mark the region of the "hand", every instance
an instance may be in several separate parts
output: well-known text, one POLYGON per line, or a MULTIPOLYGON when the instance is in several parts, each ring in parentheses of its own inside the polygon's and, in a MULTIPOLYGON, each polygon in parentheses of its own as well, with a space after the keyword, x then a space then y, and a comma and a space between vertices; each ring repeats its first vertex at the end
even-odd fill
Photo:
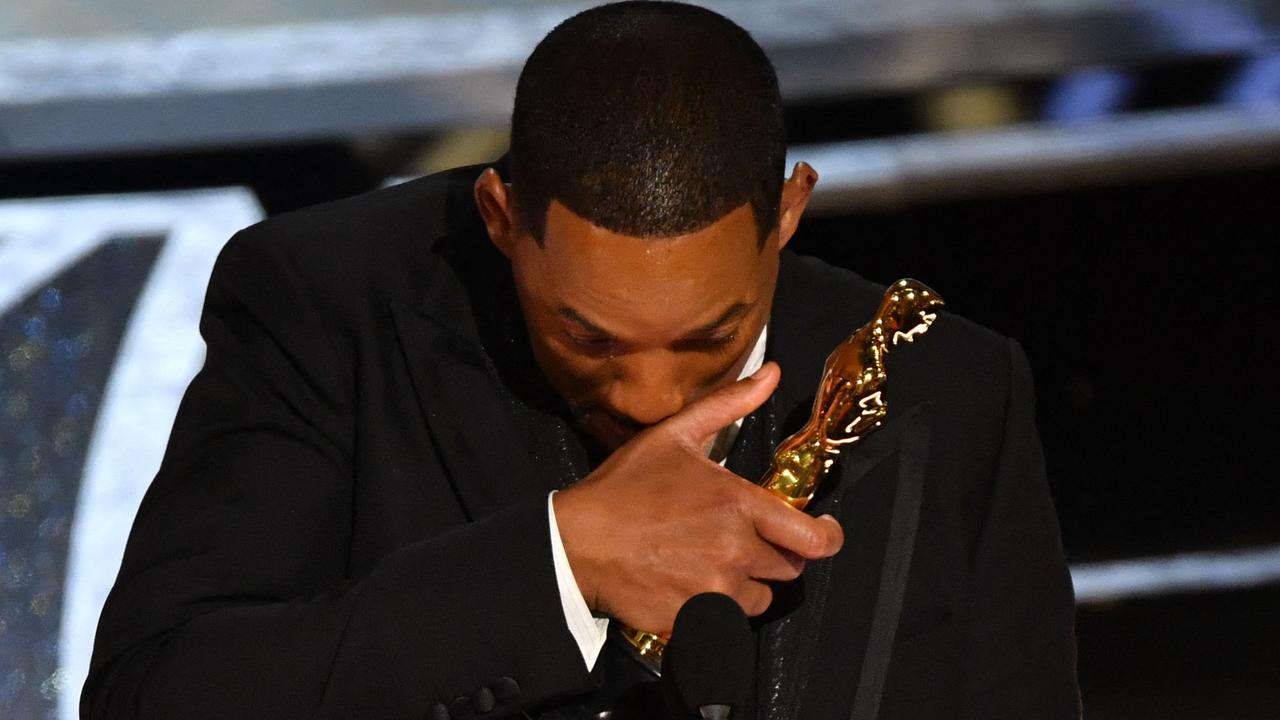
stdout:
POLYGON ((751 377, 717 390, 643 432, 614 452, 595 472, 552 498, 558 526, 578 587, 591 608, 638 628, 668 636, 676 614, 686 599, 704 591, 720 592, 734 598, 750 616, 762 614, 772 602, 771 580, 793 580, 802 572, 805 561, 834 555, 843 544, 843 531, 831 516, 815 518, 793 508, 776 495, 708 460, 703 450, 718 431, 759 407, 775 389, 781 371, 769 362, 751 377))

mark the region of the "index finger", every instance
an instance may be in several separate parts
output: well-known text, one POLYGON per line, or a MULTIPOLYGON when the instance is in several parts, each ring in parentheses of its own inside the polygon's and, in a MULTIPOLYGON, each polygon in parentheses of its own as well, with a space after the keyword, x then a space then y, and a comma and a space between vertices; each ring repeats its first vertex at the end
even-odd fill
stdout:
POLYGON ((751 515, 754 527, 761 538, 774 545, 791 551, 809 560, 824 558, 834 555, 843 545, 843 530, 835 519, 828 515, 815 518, 793 507, 778 495, 758 486, 754 486, 754 495, 751 506, 751 515))

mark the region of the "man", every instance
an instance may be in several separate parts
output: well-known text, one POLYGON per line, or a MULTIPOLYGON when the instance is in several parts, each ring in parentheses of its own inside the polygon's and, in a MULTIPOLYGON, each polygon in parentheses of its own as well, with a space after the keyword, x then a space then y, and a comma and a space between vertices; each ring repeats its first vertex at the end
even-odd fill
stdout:
POLYGON ((772 67, 747 33, 711 11, 647 1, 597 7, 564 22, 537 47, 522 72, 516 95, 510 155, 491 168, 465 168, 263 222, 231 239, 214 269, 201 326, 209 352, 181 407, 164 461, 138 514, 118 582, 104 610, 81 710, 87 717, 594 717, 651 679, 604 630, 609 621, 666 633, 684 599, 705 590, 727 593, 755 619, 757 685, 736 718, 1076 717, 1071 591, 1035 435, 1028 371, 1018 346, 953 315, 941 317, 925 340, 892 357, 889 420, 831 472, 807 515, 754 486, 778 441, 804 422, 826 353, 871 315, 883 290, 853 275, 785 252, 818 176, 801 163, 784 182, 781 104, 772 67))

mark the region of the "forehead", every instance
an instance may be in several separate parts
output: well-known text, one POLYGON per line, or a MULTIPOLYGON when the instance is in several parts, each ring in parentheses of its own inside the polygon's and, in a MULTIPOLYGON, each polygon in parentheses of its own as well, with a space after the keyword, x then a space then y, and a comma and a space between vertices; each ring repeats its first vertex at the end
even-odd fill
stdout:
POLYGON ((660 326, 681 321, 695 322, 720 312, 734 302, 753 301, 770 275, 770 247, 759 250, 754 214, 746 203, 712 224, 691 233, 667 238, 639 238, 615 233, 595 225, 553 200, 548 209, 542 249, 536 252, 536 284, 544 299, 612 320, 628 321, 641 326, 660 326))

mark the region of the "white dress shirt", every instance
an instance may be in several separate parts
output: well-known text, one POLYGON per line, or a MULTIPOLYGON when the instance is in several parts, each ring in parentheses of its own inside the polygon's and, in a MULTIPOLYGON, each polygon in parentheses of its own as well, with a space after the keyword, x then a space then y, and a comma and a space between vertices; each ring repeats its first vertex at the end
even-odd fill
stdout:
MULTIPOLYGON (((547 507, 553 562, 563 611, 567 626, 578 646, 588 671, 593 668, 607 639, 608 619, 595 617, 589 609, 574 577, 562 541, 556 519, 552 497, 555 491, 548 494, 547 507)), ((732 424, 724 428, 712 444, 708 454, 723 466, 743 423, 743 418, 739 418, 732 424)), ((767 325, 761 331, 739 377, 744 378, 754 373, 763 365, 767 331, 767 325)))

